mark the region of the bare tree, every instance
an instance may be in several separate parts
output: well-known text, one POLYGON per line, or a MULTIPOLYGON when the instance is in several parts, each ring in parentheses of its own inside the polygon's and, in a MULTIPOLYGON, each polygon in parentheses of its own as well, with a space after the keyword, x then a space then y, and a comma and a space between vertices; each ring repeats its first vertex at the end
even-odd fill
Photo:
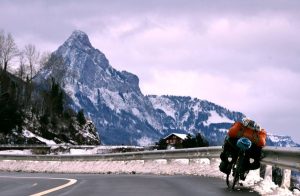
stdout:
POLYGON ((25 48, 24 53, 27 61, 28 61, 30 69, 30 80, 31 80, 34 74, 35 69, 35 65, 38 63, 39 59, 39 53, 36 48, 35 45, 31 44, 29 44, 25 46, 25 48))
POLYGON ((47 51, 45 52, 43 52, 41 56, 39 61, 40 69, 46 66, 48 61, 49 61, 49 60, 51 56, 51 52, 47 51))
POLYGON ((0 33, 0 67, 2 70, 3 58, 3 49, 5 37, 3 30, 1 30, 0 33))
POLYGON ((2 57, 4 65, 4 71, 7 71, 7 67, 10 61, 19 54, 17 45, 16 45, 14 40, 11 34, 9 32, 6 38, 4 34, 4 39, 2 49, 2 57))
POLYGON ((26 68, 26 64, 25 66, 26 60, 24 54, 24 52, 21 52, 19 55, 19 67, 17 75, 23 80, 27 79, 26 78, 27 71, 26 68))

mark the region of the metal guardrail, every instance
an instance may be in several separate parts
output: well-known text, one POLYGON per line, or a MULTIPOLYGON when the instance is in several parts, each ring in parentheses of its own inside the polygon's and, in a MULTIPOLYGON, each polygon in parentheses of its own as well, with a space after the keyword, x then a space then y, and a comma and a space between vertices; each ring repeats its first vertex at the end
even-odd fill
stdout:
MULTIPOLYGON (((142 151, 138 152, 116 153, 103 154, 91 155, 0 155, 0 160, 26 160, 49 161, 95 161, 99 160, 120 161, 138 160, 171 159, 185 159, 208 158, 218 158, 222 150, 221 146, 215 146, 213 147, 190 148, 188 149, 166 150, 142 151)), ((263 157, 262 162, 264 164, 291 170, 300 171, 300 148, 267 147, 266 146, 263 150, 264 159, 263 157)), ((49 146, 31 146, 33 148, 49 148, 49 146)), ((12 150, 23 146, 10 146, 12 150)), ((82 148, 87 148, 93 146, 82 146, 82 148)), ((80 146, 74 146, 76 148, 80 148, 80 146)), ((30 146, 26 146, 27 150, 30 146)), ((9 146, 5 146, 7 149, 9 146)), ((0 146, 0 148, 4 146, 0 146)), ((72 148, 73 146, 69 146, 72 148)))
POLYGON ((13 150, 18 149, 33 149, 40 148, 49 149, 52 147, 45 145, 0 145, 0 150, 4 150, 9 149, 13 150))
POLYGON ((263 150, 264 157, 261 162, 264 164, 269 165, 270 165, 281 168, 288 169, 296 171, 300 171, 300 148, 292 148, 272 147, 265 147, 263 150))
POLYGON ((58 147, 62 147, 75 148, 73 149, 80 148, 84 148, 89 149, 97 147, 94 145, 69 145, 61 144, 63 145, 58 144, 56 145, 50 145, 52 146, 44 145, 0 145, 0 150, 13 149, 48 149, 58 147))
POLYGON ((23 160, 46 161, 98 161, 102 160, 117 161, 143 160, 167 159, 184 159, 207 158, 218 158, 221 152, 222 148, 218 146, 218 147, 193 148, 188 149, 168 150, 141 151, 139 152, 115 153, 104 154, 90 155, 13 155, 9 154, 5 155, 0 155, 0 160, 23 160))

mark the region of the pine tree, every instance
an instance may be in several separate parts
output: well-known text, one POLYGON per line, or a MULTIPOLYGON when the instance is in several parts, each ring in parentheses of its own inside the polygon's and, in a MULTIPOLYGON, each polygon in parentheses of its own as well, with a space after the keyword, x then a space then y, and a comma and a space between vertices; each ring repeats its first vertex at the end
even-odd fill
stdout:
POLYGON ((197 133, 195 137, 192 137, 192 135, 188 134, 187 138, 184 141, 183 139, 182 147, 185 148, 203 147, 205 147, 209 146, 208 141, 199 133, 197 133))
POLYGON ((199 147, 205 147, 209 146, 208 141, 199 133, 197 133, 195 137, 196 142, 196 146, 199 147))
POLYGON ((86 119, 85 118, 83 109, 82 109, 78 111, 77 116, 77 121, 78 121, 80 125, 84 125, 86 123, 86 119))
POLYGON ((167 149, 167 143, 166 142, 162 137, 157 144, 158 148, 158 150, 162 150, 167 149))
POLYGON ((1 132, 8 133, 13 129, 17 127, 19 127, 20 128, 23 122, 23 114, 21 108, 19 104, 18 95, 19 92, 15 83, 9 78, 8 73, 4 72, 1 71, 0 76, 0 116, 1 132))
POLYGON ((55 80, 56 79, 52 78, 52 82, 50 94, 49 96, 50 102, 49 104, 52 116, 52 117, 54 116, 61 115, 63 113, 64 107, 64 99, 63 92, 60 88, 59 84, 55 82, 55 80))

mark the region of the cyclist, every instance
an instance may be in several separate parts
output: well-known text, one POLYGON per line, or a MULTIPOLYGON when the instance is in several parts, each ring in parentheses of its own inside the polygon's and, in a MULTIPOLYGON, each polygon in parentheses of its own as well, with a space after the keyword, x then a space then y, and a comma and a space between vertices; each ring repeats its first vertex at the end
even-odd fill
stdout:
POLYGON ((243 163, 245 174, 250 170, 258 169, 260 167, 261 151, 262 147, 264 147, 266 143, 266 135, 267 135, 265 130, 260 128, 260 126, 254 121, 248 118, 243 118, 241 122, 235 122, 229 130, 224 142, 223 151, 220 155, 221 161, 219 168, 223 173, 228 174, 231 172, 232 163, 236 161, 238 154, 238 150, 239 150, 236 146, 237 140, 242 137, 248 138, 252 143, 250 149, 246 151, 245 157, 244 164, 243 163), (255 161, 249 162, 251 157, 255 161))

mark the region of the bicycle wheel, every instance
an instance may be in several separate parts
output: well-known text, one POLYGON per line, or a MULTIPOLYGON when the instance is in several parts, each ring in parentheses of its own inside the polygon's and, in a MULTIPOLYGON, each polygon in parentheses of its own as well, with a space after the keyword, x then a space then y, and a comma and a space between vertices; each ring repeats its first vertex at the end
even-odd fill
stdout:
POLYGON ((232 182, 231 188, 233 191, 236 184, 239 180, 239 175, 238 168, 237 166, 235 173, 234 172, 234 177, 232 181, 232 182))
POLYGON ((236 166, 234 174, 234 179, 233 179, 231 188, 233 191, 236 184, 239 180, 240 179, 240 175, 241 175, 243 171, 241 170, 243 170, 242 166, 244 157, 243 154, 240 154, 237 159, 236 164, 236 166))
POLYGON ((234 175, 232 174, 234 170, 235 172, 236 168, 236 163, 233 163, 232 167, 231 165, 231 169, 230 173, 227 174, 226 179, 226 183, 229 189, 233 188, 232 187, 233 182, 234 178, 234 175))

